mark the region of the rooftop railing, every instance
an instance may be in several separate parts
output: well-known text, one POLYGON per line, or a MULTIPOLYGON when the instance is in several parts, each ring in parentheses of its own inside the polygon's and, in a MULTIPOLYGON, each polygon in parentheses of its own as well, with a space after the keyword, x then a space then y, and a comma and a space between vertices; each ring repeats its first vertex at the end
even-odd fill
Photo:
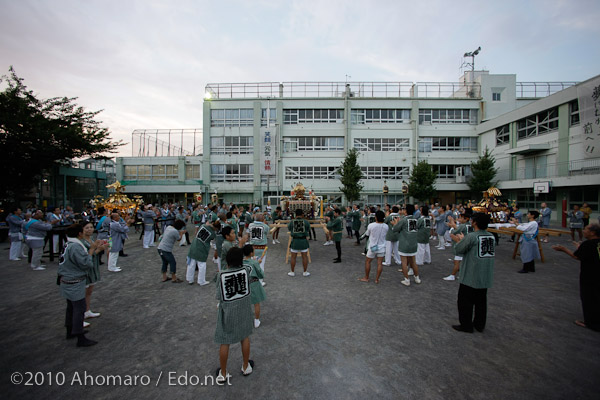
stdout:
POLYGON ((516 82, 516 98, 538 98, 545 97, 575 85, 579 82, 516 82))
POLYGON ((459 83, 427 82, 414 83, 410 82, 284 82, 259 82, 257 83, 210 83, 206 85, 205 91, 207 98, 224 99, 249 98, 342 98, 346 97, 367 98, 415 98, 419 97, 436 98, 478 98, 482 95, 479 83, 459 83))

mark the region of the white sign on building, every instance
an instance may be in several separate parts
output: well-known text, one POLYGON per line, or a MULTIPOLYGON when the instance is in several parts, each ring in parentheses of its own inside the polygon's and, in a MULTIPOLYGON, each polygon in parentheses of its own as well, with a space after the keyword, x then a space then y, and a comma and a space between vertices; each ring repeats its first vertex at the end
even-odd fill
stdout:
POLYGON ((276 175, 276 133, 274 128, 265 127, 267 128, 261 128, 260 133, 260 138, 261 142, 260 149, 260 174, 269 176, 276 175))
POLYGON ((600 76, 578 86, 578 95, 580 115, 580 121, 583 131, 583 144, 584 153, 586 158, 595 158, 600 156, 600 76))

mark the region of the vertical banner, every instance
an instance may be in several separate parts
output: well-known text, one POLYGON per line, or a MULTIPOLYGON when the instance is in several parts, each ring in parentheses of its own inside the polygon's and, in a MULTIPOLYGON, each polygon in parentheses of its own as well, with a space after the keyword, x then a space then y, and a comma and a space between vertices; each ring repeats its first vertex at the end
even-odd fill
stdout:
POLYGON ((582 144, 585 158, 595 158, 600 156, 600 76, 598 76, 578 86, 578 95, 580 122, 583 132, 583 140, 582 144))
POLYGON ((271 176, 276 175, 276 131, 275 127, 261 127, 260 132, 261 145, 260 146, 260 174, 271 176))

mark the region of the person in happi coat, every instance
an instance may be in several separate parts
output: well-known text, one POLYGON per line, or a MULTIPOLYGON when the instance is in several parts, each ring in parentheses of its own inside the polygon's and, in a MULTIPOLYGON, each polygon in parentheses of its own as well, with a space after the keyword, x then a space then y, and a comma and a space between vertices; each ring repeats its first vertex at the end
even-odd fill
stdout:
POLYGON ((527 215, 528 223, 518 224, 514 217, 511 221, 519 230, 523 232, 519 240, 520 244, 520 252, 523 265, 522 269, 517 272, 522 273, 535 272, 535 260, 540 258, 540 254, 537 239, 539 227, 537 221, 539 214, 536 210, 530 210, 527 215))

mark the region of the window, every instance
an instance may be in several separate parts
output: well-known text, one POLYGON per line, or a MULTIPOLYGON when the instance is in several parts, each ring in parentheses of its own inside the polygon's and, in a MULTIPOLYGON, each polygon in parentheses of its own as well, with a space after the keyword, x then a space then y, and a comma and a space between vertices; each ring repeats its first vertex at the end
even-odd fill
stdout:
POLYGON ((315 123, 342 123, 344 116, 344 110, 338 109, 288 109, 283 111, 284 113, 284 124, 288 125, 292 124, 315 123))
POLYGON ((135 166, 125 166, 124 175, 124 180, 155 180, 174 179, 178 179, 178 165, 139 165, 135 166))
POLYGON ((293 137, 284 139, 284 152, 309 151, 344 151, 344 137, 293 137))
POLYGON ((432 165, 432 170, 438 174, 438 178, 443 179, 452 179, 456 177, 456 168, 462 168, 463 176, 467 176, 471 175, 471 171, 470 166, 464 165, 432 165))
POLYGON ((474 109, 421 109, 419 112, 419 124, 429 123, 432 124, 477 124, 478 110, 474 109))
POLYGON ((410 110, 406 109, 353 109, 351 112, 351 124, 389 123, 408 123, 410 120, 410 110))
POLYGON ((580 117, 578 100, 576 99, 569 103, 570 122, 570 126, 572 126, 579 125, 580 121, 580 117))
POLYGON ((497 102, 501 101, 501 93, 499 92, 493 92, 492 95, 492 101, 497 101, 497 102))
POLYGON ((477 152, 477 137, 422 137, 419 141, 419 152, 446 151, 454 151, 477 152))
POLYGON ((359 151, 407 151, 409 148, 409 139, 391 138, 358 138, 354 140, 354 147, 359 151))
POLYGON ((253 154, 253 136, 226 136, 224 137, 211 137, 211 145, 210 154, 253 154))
POLYGON ((200 178, 200 165, 196 164, 198 165, 186 165, 185 170, 185 179, 194 180, 199 180, 200 178))
POLYGON ((252 127, 254 122, 253 113, 253 109, 213 109, 211 112, 211 127, 252 127))
MULTIPOLYGON (((275 125, 276 123, 276 109, 274 108, 270 108, 269 117, 269 125, 275 125)), ((268 109, 265 108, 261 109, 261 126, 267 126, 267 110, 268 109)))
POLYGON ((496 129, 496 141, 497 145, 508 143, 509 141, 510 126, 511 125, 507 124, 496 129))
POLYGON ((553 108, 517 121, 518 140, 547 133, 558 129, 558 107, 553 108))
POLYGON ((253 182, 253 164, 211 164, 211 181, 218 182, 253 182))
POLYGON ((328 179, 332 180, 341 178, 337 172, 339 167, 335 166, 293 166, 291 167, 286 167, 285 172, 285 178, 290 180, 307 179, 328 179))
POLYGON ((364 179, 388 179, 397 180, 408 179, 409 173, 409 167, 361 167, 362 174, 364 179))

